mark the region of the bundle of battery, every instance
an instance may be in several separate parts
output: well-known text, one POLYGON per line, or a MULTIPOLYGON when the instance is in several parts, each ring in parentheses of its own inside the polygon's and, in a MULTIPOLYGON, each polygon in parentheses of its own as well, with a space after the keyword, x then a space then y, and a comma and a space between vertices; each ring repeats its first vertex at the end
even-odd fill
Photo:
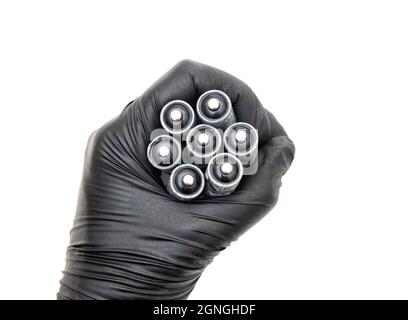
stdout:
POLYGON ((149 144, 147 150, 147 156, 151 164, 156 168, 169 175, 167 183, 167 191, 178 200, 188 201, 203 196, 213 197, 229 195, 235 191, 245 173, 245 168, 249 167, 256 161, 258 145, 258 134, 256 129, 250 124, 243 122, 237 122, 230 98, 224 92, 217 90, 211 90, 202 94, 196 102, 196 113, 187 102, 180 100, 172 100, 164 106, 160 114, 160 122, 166 133, 156 136, 149 144))

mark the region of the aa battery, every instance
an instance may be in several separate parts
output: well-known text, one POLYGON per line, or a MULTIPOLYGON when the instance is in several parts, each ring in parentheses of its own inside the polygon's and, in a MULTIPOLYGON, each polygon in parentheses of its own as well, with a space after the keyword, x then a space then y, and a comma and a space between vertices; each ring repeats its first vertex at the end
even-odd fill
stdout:
POLYGON ((196 120, 195 117, 195 113, 192 107, 186 102, 182 100, 173 100, 166 104, 162 109, 160 115, 160 121, 163 128, 168 132, 173 135, 181 135, 186 132, 194 126, 196 120))
POLYGON ((236 121, 236 118, 233 110, 231 101, 227 94, 221 91, 217 90, 211 90, 202 94, 199 98, 197 102, 196 108, 198 116, 201 122, 205 124, 211 125, 217 128, 224 130, 236 121))
POLYGON ((224 134, 224 145, 226 150, 240 159, 244 166, 247 167, 256 159, 258 151, 258 141, 259 139, 257 130, 251 125, 247 123, 243 122, 237 122, 228 127, 224 134))
POLYGON ((190 130, 187 136, 186 141, 186 147, 188 151, 188 155, 192 163, 202 167, 206 166, 212 157, 218 153, 219 153, 222 147, 222 138, 221 134, 218 129, 206 124, 200 124, 190 130))
POLYGON ((147 156, 150 163, 156 168, 165 172, 170 172, 175 166, 181 162, 182 151, 180 143, 173 137, 168 135, 161 135, 154 138, 148 146, 147 151, 147 156))
POLYGON ((167 185, 168 192, 176 198, 183 201, 187 201, 192 200, 198 197, 202 192, 204 188, 205 184, 205 179, 204 175, 200 169, 196 166, 191 164, 183 164, 176 167, 172 172, 170 176, 169 181, 167 185))
POLYGON ((226 153, 220 153, 212 158, 209 163, 205 174, 207 182, 207 195, 212 196, 223 196, 231 194, 235 190, 239 183, 243 175, 243 166, 241 162, 238 158, 233 155, 226 153))

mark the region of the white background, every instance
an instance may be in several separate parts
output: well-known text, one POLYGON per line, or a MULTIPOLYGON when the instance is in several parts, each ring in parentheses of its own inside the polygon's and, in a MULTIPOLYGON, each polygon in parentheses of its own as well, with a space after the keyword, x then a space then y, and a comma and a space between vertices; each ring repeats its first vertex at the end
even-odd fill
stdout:
POLYGON ((402 1, 113 1, 22 1, 1 1, 0 8, 0 153, 0 299, 54 299, 64 264, 65 252, 74 215, 86 141, 91 132, 118 114, 127 103, 139 95, 155 80, 182 58, 194 59, 228 71, 248 83, 266 106, 276 115, 296 144, 297 152, 293 166, 284 179, 279 203, 272 213, 219 256, 203 275, 192 295, 192 299, 351 298, 408 298, 407 120, 408 94, 408 4, 402 1))

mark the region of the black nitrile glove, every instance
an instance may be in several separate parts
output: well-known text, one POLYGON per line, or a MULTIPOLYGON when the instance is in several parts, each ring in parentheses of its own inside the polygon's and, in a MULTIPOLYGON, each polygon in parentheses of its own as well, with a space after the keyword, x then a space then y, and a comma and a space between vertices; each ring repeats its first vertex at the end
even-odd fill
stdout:
POLYGON ((231 75, 211 67, 191 61, 182 61, 161 78, 141 96, 129 104, 120 115, 96 131, 90 136, 87 148, 77 211, 66 257, 66 265, 58 295, 58 299, 183 299, 187 298, 206 266, 211 263, 215 256, 266 215, 277 202, 282 177, 288 169, 294 157, 294 145, 272 114, 262 107, 256 96, 246 84, 231 75), (238 121, 248 122, 259 130, 258 174, 244 177, 237 189, 232 195, 216 198, 207 198, 185 202, 177 201, 167 193, 160 177, 160 171, 149 164, 146 153, 151 131, 160 127, 159 116, 161 107, 171 100, 182 99, 194 106, 199 96, 209 89, 219 89, 228 94, 231 99, 238 121))

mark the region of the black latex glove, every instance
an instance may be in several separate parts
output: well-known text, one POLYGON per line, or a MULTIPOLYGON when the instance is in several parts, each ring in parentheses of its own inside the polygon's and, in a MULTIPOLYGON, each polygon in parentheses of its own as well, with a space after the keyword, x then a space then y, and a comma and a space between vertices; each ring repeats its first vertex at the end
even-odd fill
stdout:
POLYGON ((86 152, 83 176, 76 215, 66 258, 66 266, 57 298, 64 299, 182 299, 187 298, 205 268, 215 256, 268 213, 277 202, 281 179, 289 167, 294 157, 294 146, 274 116, 263 107, 249 87, 238 79, 217 69, 191 61, 182 61, 151 86, 144 94, 126 106, 120 115, 96 131, 90 136, 86 152), (175 200, 167 192, 160 177, 160 172, 148 163, 146 153, 151 131, 160 127, 159 116, 161 107, 172 99, 182 99, 194 106, 199 96, 209 89, 219 89, 229 94, 238 120, 252 124, 259 131, 259 167, 256 175, 244 177, 236 191, 229 196, 196 200, 186 203, 175 200))

